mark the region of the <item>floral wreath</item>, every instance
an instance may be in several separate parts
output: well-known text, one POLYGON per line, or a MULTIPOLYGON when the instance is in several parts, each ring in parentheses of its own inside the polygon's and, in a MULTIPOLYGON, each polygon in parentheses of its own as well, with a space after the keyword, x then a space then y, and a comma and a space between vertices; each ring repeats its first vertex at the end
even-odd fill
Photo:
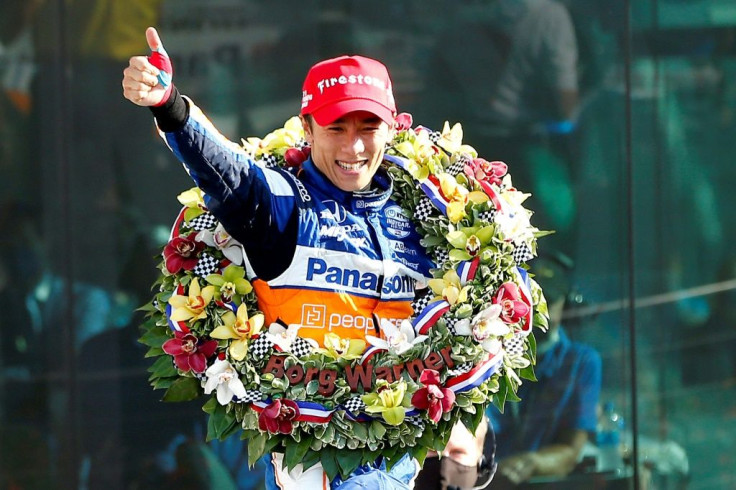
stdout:
MULTIPOLYGON (((206 209, 201 191, 196 187, 178 196, 183 205, 163 254, 155 299, 143 309, 149 311, 140 341, 149 347, 147 356, 157 358, 149 370, 152 387, 166 390, 163 401, 185 401, 207 395, 208 439, 223 439, 240 431, 247 445, 250 465, 269 451, 281 451, 288 470, 301 463, 306 469, 320 462, 329 477, 346 476, 360 466, 384 458, 390 465, 408 453, 422 462, 429 450, 442 451, 454 424, 460 421, 474 433, 490 402, 502 408, 506 401, 519 401, 516 392, 523 379, 534 381, 536 347, 532 328, 547 328, 546 303, 539 286, 527 273, 525 263, 536 255, 536 238, 545 234, 530 224, 531 213, 521 205, 528 196, 513 187, 504 162, 487 162, 471 147, 463 144, 460 123, 436 132, 420 126, 413 128, 410 114, 397 116, 397 130, 385 153, 386 166, 394 181, 394 199, 410 217, 422 237, 421 242, 436 264, 426 294, 414 301, 415 316, 399 325, 381 322, 382 338, 367 336, 366 341, 326 335, 323 346, 298 336, 299 325, 264 324, 253 289, 246 277, 243 249, 206 209)), ((267 166, 299 166, 309 155, 301 124, 295 116, 264 138, 242 140, 244 151, 267 166)))

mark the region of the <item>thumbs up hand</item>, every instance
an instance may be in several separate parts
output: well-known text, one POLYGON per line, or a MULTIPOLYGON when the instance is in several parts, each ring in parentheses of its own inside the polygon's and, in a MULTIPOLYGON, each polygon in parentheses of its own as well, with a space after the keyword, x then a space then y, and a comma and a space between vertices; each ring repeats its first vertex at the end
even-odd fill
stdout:
POLYGON ((172 77, 173 72, 171 63, 155 28, 149 27, 146 31, 147 42, 152 52, 150 56, 137 56, 130 58, 128 67, 125 68, 122 83, 124 97, 139 106, 156 106, 164 104, 168 99, 173 88, 172 77))

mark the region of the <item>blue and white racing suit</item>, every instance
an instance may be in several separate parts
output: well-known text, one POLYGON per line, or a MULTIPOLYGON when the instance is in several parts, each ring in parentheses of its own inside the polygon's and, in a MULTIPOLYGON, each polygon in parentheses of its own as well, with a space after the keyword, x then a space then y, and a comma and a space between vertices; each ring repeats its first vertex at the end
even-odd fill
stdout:
MULTIPOLYGON (((224 138, 191 101, 186 101, 174 90, 169 102, 153 111, 165 141, 206 195, 205 204, 231 236, 243 244, 250 264, 249 274, 268 325, 277 319, 289 324, 302 325, 298 335, 312 338, 322 345, 325 333, 335 333, 343 338, 363 338, 367 334, 381 333, 373 318, 398 322, 411 316, 416 281, 426 281, 433 265, 419 241, 420 236, 400 206, 391 200, 392 182, 387 170, 380 168, 373 180, 371 190, 364 192, 345 192, 336 187, 308 160, 298 169, 267 168, 263 163, 254 161, 237 145, 224 138)), ((374 472, 375 488, 407 488, 386 472, 363 468, 357 482, 374 472)), ((395 467, 406 485, 414 472, 401 470, 403 463, 416 467, 409 458, 395 467)), ((279 484, 271 477, 271 485, 279 484)))

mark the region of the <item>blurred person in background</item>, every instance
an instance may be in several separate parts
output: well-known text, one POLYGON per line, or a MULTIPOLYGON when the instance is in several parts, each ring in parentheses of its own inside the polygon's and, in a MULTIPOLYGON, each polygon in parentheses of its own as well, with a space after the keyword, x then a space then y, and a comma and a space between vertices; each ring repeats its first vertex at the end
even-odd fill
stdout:
POLYGON ((487 412, 496 435, 496 457, 498 461, 498 471, 490 487, 495 489, 512 488, 534 477, 543 476, 563 478, 572 472, 578 464, 583 448, 595 433, 598 420, 597 411, 601 386, 601 357, 593 348, 570 339, 561 323, 563 310, 572 291, 570 279, 571 260, 563 255, 542 255, 532 263, 531 271, 542 287, 548 303, 550 321, 547 333, 537 334, 537 363, 535 367, 537 382, 524 382, 517 393, 522 400, 517 403, 506 403, 503 414, 492 405, 487 412))

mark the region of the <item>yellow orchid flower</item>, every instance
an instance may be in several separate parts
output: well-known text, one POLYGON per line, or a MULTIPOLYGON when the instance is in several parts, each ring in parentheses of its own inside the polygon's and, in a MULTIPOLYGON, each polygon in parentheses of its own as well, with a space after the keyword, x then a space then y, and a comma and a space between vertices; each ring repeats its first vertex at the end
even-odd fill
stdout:
POLYGON ((206 208, 204 201, 204 196, 202 190, 197 187, 192 188, 183 192, 177 196, 178 201, 187 208, 185 211, 184 218, 186 221, 190 221, 205 212, 206 208))
POLYGON ((461 124, 457 123, 450 128, 448 121, 445 121, 440 137, 437 143, 440 147, 450 153, 465 153, 473 158, 477 157, 477 151, 471 146, 462 144, 463 132, 461 124))
POLYGON ((177 197, 178 201, 183 205, 189 208, 205 208, 204 200, 204 196, 201 189, 197 187, 194 187, 190 189, 181 193, 177 197))
POLYGON ((264 315, 259 313, 249 318, 246 305, 242 303, 238 308, 235 315, 229 311, 222 316, 223 324, 214 329, 209 336, 216 339, 234 339, 230 344, 229 351, 232 358, 237 361, 243 360, 247 354, 248 348, 248 341, 254 336, 260 333, 265 321, 264 315))
POLYGON ((265 153, 274 153, 283 154, 289 148, 293 147, 298 143, 304 139, 303 127, 299 118, 295 116, 286 121, 283 127, 276 130, 270 133, 262 139, 251 137, 241 141, 242 146, 247 152, 255 157, 260 156, 265 153))
POLYGON ((455 270, 451 269, 445 273, 441 279, 436 278, 428 280, 428 285, 437 296, 446 300, 451 306, 459 303, 463 303, 467 301, 467 293, 469 286, 463 287, 460 282, 460 278, 455 270))
POLYGON ((340 337, 334 333, 327 333, 324 338, 324 349, 319 349, 319 351, 334 359, 341 359, 352 360, 360 358, 363 354, 366 348, 366 341, 359 339, 345 339, 340 337))
POLYGON ((194 278, 188 287, 188 296, 178 295, 174 295, 169 299, 168 303, 173 307, 173 311, 170 317, 172 321, 194 321, 205 318, 207 314, 205 310, 207 305, 210 303, 215 293, 215 288, 210 286, 200 289, 197 278, 194 278))
POLYGON ((407 386, 405 381, 401 380, 390 384, 386 380, 380 379, 376 381, 376 391, 362 396, 362 399, 366 406, 365 411, 368 413, 380 413, 388 424, 396 426, 401 424, 405 419, 406 408, 410 406, 410 402, 406 394, 407 386))
POLYGON ((469 192, 467 188, 457 182, 457 180, 451 175, 445 173, 438 175, 438 179, 443 196, 448 200, 447 215, 449 220, 453 223, 458 223, 466 216, 465 207, 468 201, 469 192))
POLYGON ((427 131, 420 131, 416 133, 410 131, 411 137, 394 145, 394 150, 409 161, 408 171, 415 179, 420 180, 426 179, 436 169, 442 168, 441 163, 441 155, 438 155, 431 141, 427 131))

